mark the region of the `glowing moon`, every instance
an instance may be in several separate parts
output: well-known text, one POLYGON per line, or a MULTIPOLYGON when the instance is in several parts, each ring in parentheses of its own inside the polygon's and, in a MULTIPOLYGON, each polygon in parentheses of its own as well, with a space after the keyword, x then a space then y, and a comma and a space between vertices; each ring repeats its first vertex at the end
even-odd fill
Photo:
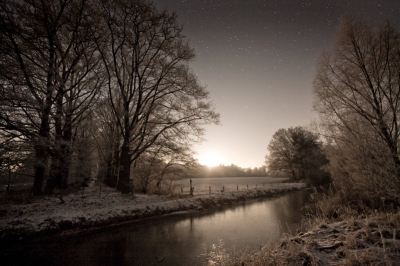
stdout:
POLYGON ((213 152, 207 152, 209 153, 201 154, 198 159, 200 164, 203 165, 211 167, 220 165, 222 160, 221 159, 221 158, 217 153, 213 152))

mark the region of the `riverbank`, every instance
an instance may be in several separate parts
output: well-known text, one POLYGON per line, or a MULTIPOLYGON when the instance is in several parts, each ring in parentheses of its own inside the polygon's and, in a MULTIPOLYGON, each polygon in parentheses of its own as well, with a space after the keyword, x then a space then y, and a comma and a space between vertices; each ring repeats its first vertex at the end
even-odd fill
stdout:
POLYGON ((249 266, 254 265, 400 265, 400 212, 394 213, 377 213, 364 217, 357 218, 351 217, 342 221, 330 222, 322 222, 305 232, 300 232, 294 236, 287 236, 274 248, 266 247, 261 251, 255 254, 248 255, 240 259, 239 265, 245 265, 249 266))
POLYGON ((130 221, 151 217, 177 213, 203 210, 223 207, 253 199, 271 197, 275 195, 305 188, 305 184, 299 183, 281 183, 280 185, 274 184, 263 187, 233 191, 217 191, 210 194, 205 191, 199 192, 193 196, 182 194, 177 197, 170 197, 144 194, 124 195, 110 188, 93 186, 85 189, 83 196, 80 191, 63 196, 62 199, 55 197, 34 198, 30 203, 20 204, 13 204, 5 202, 0 205, 0 244, 6 244, 22 242, 39 238, 72 234, 95 228, 100 228, 130 221))

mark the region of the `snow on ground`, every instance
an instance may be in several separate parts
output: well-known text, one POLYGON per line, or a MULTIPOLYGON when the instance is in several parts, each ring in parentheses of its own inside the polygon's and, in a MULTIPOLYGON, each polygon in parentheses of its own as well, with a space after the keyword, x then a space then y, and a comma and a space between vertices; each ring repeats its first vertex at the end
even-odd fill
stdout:
POLYGON ((209 193, 209 187, 195 188, 193 197, 186 191, 180 192, 171 197, 143 194, 123 195, 111 188, 96 186, 85 188, 83 196, 81 191, 63 196, 64 204, 57 196, 36 198, 29 204, 16 204, 4 203, 0 205, 0 242, 15 241, 55 235, 69 234, 92 228, 96 228, 153 216, 176 213, 184 211, 196 211, 219 207, 256 198, 272 196, 276 194, 305 188, 305 183, 277 183, 255 188, 224 188, 224 192, 216 189, 209 193))

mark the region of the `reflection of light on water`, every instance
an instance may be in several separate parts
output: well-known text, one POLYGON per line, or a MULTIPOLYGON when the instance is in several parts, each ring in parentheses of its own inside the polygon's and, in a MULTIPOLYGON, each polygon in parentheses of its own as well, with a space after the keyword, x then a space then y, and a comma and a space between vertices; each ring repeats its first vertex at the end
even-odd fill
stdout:
POLYGON ((208 265, 223 265, 221 264, 230 260, 230 255, 227 251, 225 247, 224 243, 222 239, 219 239, 217 244, 214 243, 211 248, 211 250, 208 255, 208 265))
POLYGON ((270 240, 275 238, 279 233, 279 219, 274 215, 275 211, 273 207, 263 201, 261 202, 255 202, 250 205, 241 205, 228 209, 213 213, 205 219, 196 220, 194 227, 202 232, 202 236, 206 241, 202 246, 202 251, 200 256, 198 256, 198 261, 201 261, 203 265, 230 265, 226 262, 234 262, 236 258, 240 257, 244 250, 252 253, 258 250, 270 240))
POLYGON ((239 253, 236 249, 235 246, 228 247, 221 238, 220 240, 219 238, 218 244, 214 244, 212 245, 212 249, 207 256, 207 265, 211 266, 216 265, 233 265, 233 264, 236 260, 249 252, 254 252, 254 250, 252 250, 248 247, 243 248, 239 249, 239 253))

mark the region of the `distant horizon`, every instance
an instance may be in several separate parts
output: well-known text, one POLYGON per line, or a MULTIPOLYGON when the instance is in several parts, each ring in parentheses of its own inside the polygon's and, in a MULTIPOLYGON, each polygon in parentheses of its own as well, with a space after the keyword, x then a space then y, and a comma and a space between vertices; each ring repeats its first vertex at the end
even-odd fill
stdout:
POLYGON ((235 166, 241 169, 249 169, 260 168, 264 167, 267 168, 265 164, 259 167, 242 167, 235 164, 222 164, 211 166, 200 164, 200 166, 204 167, 213 168, 221 166, 225 166, 226 167, 234 165, 235 166))

